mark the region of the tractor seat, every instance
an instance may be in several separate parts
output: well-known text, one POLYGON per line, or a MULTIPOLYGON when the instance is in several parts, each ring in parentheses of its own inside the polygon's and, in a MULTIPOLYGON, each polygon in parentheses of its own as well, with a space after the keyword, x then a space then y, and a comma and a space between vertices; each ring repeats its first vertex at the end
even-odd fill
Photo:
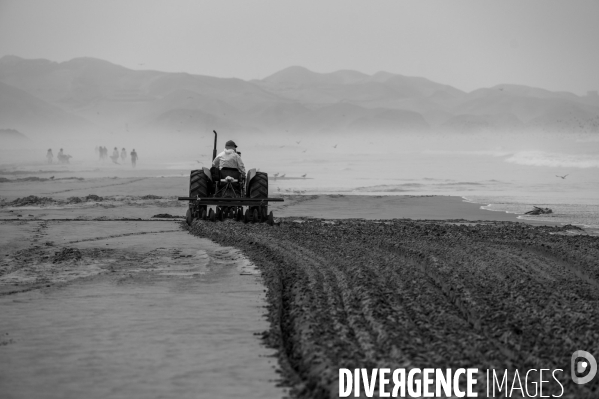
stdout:
POLYGON ((221 183, 226 183, 228 182, 233 183, 237 183, 238 181, 239 180, 232 178, 234 177, 228 176, 225 178, 220 180, 221 183))
POLYGON ((235 180, 234 182, 238 182, 241 178, 241 174, 238 169, 234 168, 231 168, 225 167, 221 169, 220 170, 219 179, 222 183, 224 179, 225 180, 229 177, 235 180))

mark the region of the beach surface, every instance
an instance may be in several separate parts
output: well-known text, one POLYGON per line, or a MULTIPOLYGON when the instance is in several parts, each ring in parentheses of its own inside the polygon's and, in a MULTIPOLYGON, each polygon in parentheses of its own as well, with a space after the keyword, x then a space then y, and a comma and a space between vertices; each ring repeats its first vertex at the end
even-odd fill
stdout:
POLYGON ((11 201, 31 194, 51 196, 56 201, 31 203, 23 206, 4 205, 0 211, 0 301, 0 390, 2 398, 141 398, 164 397, 191 398, 279 398, 285 396, 286 389, 278 387, 277 363, 274 350, 266 347, 260 338, 267 329, 265 291, 260 272, 239 250, 189 235, 182 227, 179 218, 151 218, 157 214, 185 214, 185 207, 181 203, 155 195, 145 200, 136 195, 141 182, 124 179, 100 179, 96 181, 70 181, 2 184, 4 200, 11 201), (113 201, 97 197, 93 200, 67 203, 67 198, 95 193, 122 195, 113 201))
MULTIPOLYGON (((188 178, 134 177, 0 182, 2 197, 0 212, 0 344, 0 390, 9 398, 207 397, 282 398, 291 386, 296 397, 331 391, 331 370, 340 365, 372 365, 379 350, 407 351, 372 337, 404 326, 399 318, 388 325, 379 324, 371 309, 348 303, 352 282, 343 277, 351 271, 337 269, 341 263, 351 265, 360 276, 360 267, 375 262, 388 269, 375 271, 367 292, 391 292, 391 287, 378 286, 386 275, 395 276, 394 261, 415 266, 413 281, 424 280, 428 288, 456 322, 456 328, 472 329, 478 323, 494 329, 498 322, 484 319, 486 301, 475 309, 456 310, 456 298, 445 296, 427 263, 411 261, 414 252, 404 252, 398 259, 383 246, 395 243, 427 258, 440 249, 459 245, 468 254, 456 253, 441 260, 450 266, 457 258, 485 260, 484 270, 506 255, 512 268, 523 266, 522 277, 535 287, 515 285, 496 295, 516 295, 519 289, 532 289, 531 294, 541 298, 551 286, 572 287, 583 284, 575 294, 596 308, 596 273, 587 257, 595 254, 596 238, 573 226, 533 226, 534 222, 519 223, 514 214, 487 211, 456 196, 283 195, 284 202, 271 205, 279 226, 246 225, 228 220, 218 224, 198 220, 189 233, 183 219, 188 204, 175 199, 186 194, 188 178), (341 360, 317 345, 302 325, 323 328, 327 324, 314 319, 276 318, 282 308, 282 318, 310 304, 314 298, 324 299, 322 311, 335 320, 363 311, 363 316, 333 325, 330 333, 347 334, 348 341, 336 341, 325 334, 321 345, 337 345, 351 357, 341 360), (548 236, 554 249, 554 241, 567 240, 563 248, 572 261, 554 261, 544 246, 548 236), (487 250, 480 232, 486 229, 506 237, 487 250), (456 241, 453 228, 473 228, 475 234, 456 241), (290 292, 283 292, 276 282, 288 277, 286 273, 295 273, 289 282, 290 292), (530 239, 535 247, 520 254, 520 241, 530 239), (293 362, 280 345, 292 345, 293 362), (309 368, 317 353, 323 365, 309 368), (460 311, 479 315, 471 320, 460 311), (436 225, 446 233, 429 231, 436 225), (435 238, 436 248, 426 240, 435 238)), ((435 359, 445 365, 471 363, 482 367, 489 361, 508 361, 500 353, 516 353, 512 333, 500 328, 497 333, 475 329, 467 340, 507 340, 504 347, 495 347, 493 355, 475 360, 469 350, 456 357, 435 359)), ((434 338, 447 342, 453 354, 460 354, 449 327, 435 330, 434 338)), ((418 319, 411 320, 417 328, 406 333, 437 345, 418 319)), ((521 322, 529 313, 516 312, 510 323, 529 334, 521 322)), ((419 300, 412 288, 401 294, 409 303, 419 300)), ((578 335, 584 326, 567 333, 570 340, 584 344, 578 335)), ((406 308, 411 317, 423 311, 433 319, 431 310, 406 308)), ((511 274, 506 269, 492 278, 511 274)))

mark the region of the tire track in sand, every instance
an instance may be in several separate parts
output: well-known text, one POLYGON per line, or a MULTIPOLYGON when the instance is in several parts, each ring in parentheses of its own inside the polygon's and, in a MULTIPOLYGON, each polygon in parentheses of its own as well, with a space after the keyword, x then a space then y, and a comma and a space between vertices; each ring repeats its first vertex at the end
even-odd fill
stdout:
POLYGON ((593 397, 599 389, 599 382, 595 381, 582 387, 572 387, 568 367, 573 348, 592 348, 599 340, 599 299, 592 281, 598 278, 599 241, 597 237, 555 235, 565 229, 558 227, 533 227, 518 223, 490 223, 474 226, 432 222, 392 221, 384 223, 349 220, 324 223, 319 220, 307 220, 297 224, 286 218, 280 228, 256 224, 196 222, 190 232, 240 249, 260 268, 268 289, 271 329, 267 343, 279 349, 279 361, 297 398, 336 397, 338 367, 471 367, 503 369, 560 368, 565 370, 558 377, 570 397, 593 397))
POLYGON ((126 182, 117 183, 105 185, 88 187, 82 188, 76 188, 58 191, 49 192, 41 193, 42 194, 55 194, 73 191, 78 191, 96 189, 114 186, 123 185, 129 184, 147 179, 149 178, 145 177, 141 178, 130 180, 126 182))

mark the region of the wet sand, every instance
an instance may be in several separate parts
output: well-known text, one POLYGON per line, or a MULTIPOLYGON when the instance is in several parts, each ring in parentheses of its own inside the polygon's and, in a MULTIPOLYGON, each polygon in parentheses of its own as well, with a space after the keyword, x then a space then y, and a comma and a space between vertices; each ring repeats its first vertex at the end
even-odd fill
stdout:
MULTIPOLYGON (((0 340, 0 390, 2 398, 149 398, 166 397, 189 398, 282 398, 286 389, 277 387, 278 376, 275 351, 266 347, 260 338, 267 329, 265 289, 258 270, 238 250, 191 236, 181 226, 180 219, 160 220, 150 218, 159 213, 184 214, 184 205, 172 200, 139 200, 136 186, 123 184, 126 200, 0 208, 0 340)), ((52 183, 53 197, 60 201, 73 195, 71 181, 52 183)), ((29 188, 22 194, 11 183, 2 185, 3 192, 18 198, 36 191, 29 188)), ((82 196, 90 193, 87 188, 82 188, 82 196)))
MULTIPOLYGON (((175 200, 178 195, 186 195, 188 179, 137 177, 129 178, 0 183, 2 201, 0 209, 0 337, 0 392, 7 398, 104 398, 108 397, 249 398, 279 398, 285 396, 285 390, 277 387, 277 368, 287 366, 276 362, 275 351, 262 345, 261 333, 269 330, 266 314, 265 286, 260 277, 266 263, 255 268, 235 247, 243 249, 245 254, 253 254, 242 224, 222 223, 217 226, 232 228, 229 240, 204 233, 201 238, 192 236, 182 228, 180 221, 151 218, 157 214, 184 216, 187 204, 175 200), (49 197, 49 202, 21 207, 11 206, 10 202, 29 195, 49 197), (91 194, 101 196, 102 200, 85 200, 91 194), (222 244, 208 241, 207 236, 222 244)), ((285 218, 285 225, 293 225, 296 218, 354 219, 433 219, 464 223, 483 220, 516 221, 516 215, 487 211, 458 197, 302 195, 285 197, 285 202, 270 206, 276 216, 285 218)), ((277 348, 271 325, 265 341, 277 348)), ((274 286, 268 283, 269 295, 277 295, 274 286)), ((271 322, 274 304, 270 300, 271 322)))
MULTIPOLYGON (((177 196, 187 196, 188 184, 188 177, 134 177, 130 178, 96 178, 80 181, 75 180, 0 183, 5 206, 0 209, 0 219, 15 218, 18 213, 23 219, 32 218, 38 219, 73 218, 87 219, 102 218, 114 219, 121 218, 149 218, 150 208, 161 207, 160 213, 169 213, 175 215, 184 215, 187 204, 177 201, 177 196), (30 195, 52 198, 60 203, 54 204, 46 204, 43 208, 35 207, 7 208, 6 203, 30 195), (83 199, 90 194, 100 195, 104 200, 99 202, 90 201, 77 204, 68 204, 69 198, 78 197, 83 199), (158 199, 142 199, 148 195, 158 196, 158 199)), ((449 196, 390 195, 386 196, 358 195, 286 195, 274 192, 271 197, 284 197, 285 203, 272 203, 271 208, 278 217, 310 217, 334 219, 354 218, 375 219, 399 219, 403 218, 440 220, 461 219, 468 220, 519 221, 526 223, 539 224, 533 220, 518 220, 517 215, 480 209, 484 204, 475 204, 464 201, 461 197, 449 196)))
POLYGON ((310 217, 330 219, 338 219, 359 218, 371 220, 376 219, 401 219, 405 218, 416 219, 444 220, 457 219, 471 220, 517 221, 517 215, 500 212, 493 212, 481 209, 481 205, 465 202, 461 197, 449 196, 414 196, 410 195, 388 196, 339 195, 308 195, 304 196, 290 196, 285 204, 276 203, 271 207, 276 214, 285 217, 310 217))

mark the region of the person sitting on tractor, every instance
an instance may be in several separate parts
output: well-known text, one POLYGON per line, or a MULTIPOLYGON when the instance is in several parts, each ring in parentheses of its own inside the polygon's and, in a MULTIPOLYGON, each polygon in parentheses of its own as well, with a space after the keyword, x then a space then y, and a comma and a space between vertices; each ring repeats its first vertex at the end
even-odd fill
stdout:
POLYGON ((241 158, 236 150, 237 147, 233 140, 228 140, 225 145, 225 150, 217 155, 213 162, 213 166, 219 169, 228 168, 233 168, 237 169, 241 173, 242 179, 245 177, 246 172, 244 164, 241 158))

